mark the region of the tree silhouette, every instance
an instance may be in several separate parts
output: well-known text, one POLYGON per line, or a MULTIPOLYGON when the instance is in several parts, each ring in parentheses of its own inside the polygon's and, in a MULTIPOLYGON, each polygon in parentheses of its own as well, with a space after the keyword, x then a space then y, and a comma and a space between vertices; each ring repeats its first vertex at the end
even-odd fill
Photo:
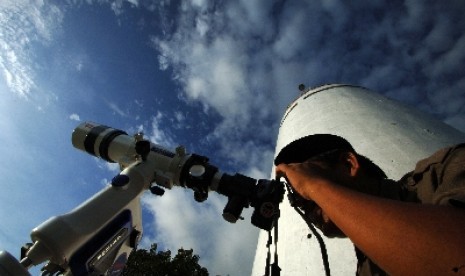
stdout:
POLYGON ((122 275, 142 275, 165 276, 208 276, 209 274, 206 268, 203 267, 198 264, 199 256, 193 254, 193 250, 178 249, 177 255, 172 258, 170 250, 157 252, 157 243, 151 245, 150 250, 142 249, 135 250, 131 253, 124 269, 122 275))

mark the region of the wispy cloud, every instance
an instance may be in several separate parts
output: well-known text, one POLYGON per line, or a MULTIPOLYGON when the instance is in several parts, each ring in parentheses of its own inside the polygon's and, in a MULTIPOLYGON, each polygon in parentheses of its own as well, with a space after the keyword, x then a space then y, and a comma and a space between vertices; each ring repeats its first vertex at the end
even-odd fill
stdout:
POLYGON ((19 1, 9 1, 7 0, 0 3, 0 36, 0 73, 9 89, 23 99, 30 99, 31 95, 36 87, 36 75, 34 70, 35 64, 31 63, 33 52, 31 52, 31 45, 35 43, 47 44, 52 38, 53 34, 60 25, 63 18, 63 13, 55 5, 49 4, 45 5, 41 0, 32 2, 23 0, 19 1))
MULTIPOLYGON (((460 14, 465 8, 458 2, 451 2, 446 9, 441 3, 424 4, 412 1, 399 2, 391 10, 382 2, 354 2, 326 1, 321 4, 292 1, 273 3, 251 3, 244 1, 229 3, 215 3, 205 1, 203 5, 187 4, 176 13, 175 33, 168 29, 165 37, 155 36, 151 41, 160 52, 160 64, 162 68, 172 67, 175 73, 175 79, 181 83, 188 98, 202 103, 222 115, 224 119, 223 123, 231 129, 247 132, 256 121, 271 119, 272 123, 279 115, 273 110, 280 110, 296 96, 295 87, 303 81, 312 86, 327 83, 341 82, 362 85, 411 104, 417 104, 423 109, 444 119, 455 116, 449 107, 454 104, 440 95, 449 91, 456 101, 464 98, 463 74, 458 74, 465 61, 464 41, 465 37, 458 26, 465 26, 465 21, 460 14)), ((269 122, 266 126, 274 133, 276 126, 269 122)), ((264 128, 253 128, 259 137, 264 128)), ((464 130, 464 125, 455 125, 464 130)))
POLYGON ((151 123, 150 127, 149 140, 155 143, 164 147, 166 147, 172 150, 173 148, 177 146, 177 144, 174 139, 172 135, 165 129, 164 130, 161 126, 162 120, 164 120, 165 116, 165 115, 160 112, 157 112, 157 114, 151 118, 151 123))
POLYGON ((126 112, 121 109, 116 103, 110 101, 106 101, 106 103, 111 110, 122 117, 126 117, 128 116, 126 112))

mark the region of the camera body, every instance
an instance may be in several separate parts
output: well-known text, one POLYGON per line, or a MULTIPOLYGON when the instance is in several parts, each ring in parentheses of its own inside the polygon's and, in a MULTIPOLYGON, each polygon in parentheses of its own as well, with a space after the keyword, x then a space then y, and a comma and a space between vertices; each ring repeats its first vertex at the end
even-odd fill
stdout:
POLYGON ((284 183, 276 180, 270 180, 262 179, 258 180, 239 174, 232 176, 224 174, 220 181, 217 192, 228 197, 228 201, 223 211, 223 218, 229 222, 234 223, 241 218, 242 209, 250 206, 254 208, 251 218, 251 223, 258 228, 268 231, 272 229, 274 220, 279 217, 279 204, 282 202, 284 193, 284 183))
POLYGON ((274 222, 280 215, 279 206, 283 199, 284 193, 284 185, 281 181, 273 180, 260 179, 256 186, 255 197, 251 204, 254 209, 251 219, 252 224, 260 228, 268 231, 272 229, 274 222))

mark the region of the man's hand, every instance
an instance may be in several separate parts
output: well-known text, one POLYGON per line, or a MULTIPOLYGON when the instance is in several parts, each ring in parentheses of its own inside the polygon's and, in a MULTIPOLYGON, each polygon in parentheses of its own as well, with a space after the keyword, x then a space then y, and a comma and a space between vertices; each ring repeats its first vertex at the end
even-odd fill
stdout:
POLYGON ((338 182, 336 176, 342 177, 341 176, 335 167, 331 169, 321 163, 314 161, 308 161, 302 163, 280 164, 275 169, 277 178, 284 177, 289 184, 306 200, 313 200, 311 195, 315 192, 313 188, 315 184, 323 182, 329 182, 333 183, 338 182))

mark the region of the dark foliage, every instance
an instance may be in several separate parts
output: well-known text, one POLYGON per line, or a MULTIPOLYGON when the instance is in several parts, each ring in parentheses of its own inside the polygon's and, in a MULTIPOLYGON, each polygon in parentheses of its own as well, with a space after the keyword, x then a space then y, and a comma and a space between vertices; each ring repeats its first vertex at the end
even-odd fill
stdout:
POLYGON ((128 261, 122 275, 142 275, 165 276, 208 276, 209 274, 206 268, 203 267, 198 264, 199 256, 194 254, 192 249, 189 250, 179 249, 176 255, 172 259, 170 250, 157 252, 157 244, 152 244, 150 250, 143 249, 139 249, 131 253, 128 259, 128 261))

